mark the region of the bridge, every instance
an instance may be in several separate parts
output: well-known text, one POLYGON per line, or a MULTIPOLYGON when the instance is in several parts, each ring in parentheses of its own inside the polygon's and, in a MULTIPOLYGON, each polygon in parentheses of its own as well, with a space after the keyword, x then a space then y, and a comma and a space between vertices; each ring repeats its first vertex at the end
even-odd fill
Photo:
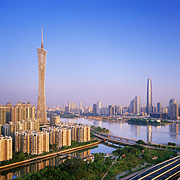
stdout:
POLYGON ((102 139, 108 143, 109 142, 110 142, 121 145, 133 145, 136 143, 132 142, 134 143, 130 142, 121 140, 117 138, 112 138, 108 136, 103 136, 99 134, 93 133, 95 136, 101 139, 102 139))
MULTIPOLYGON (((123 141, 126 142, 130 142, 135 143, 138 141, 135 139, 127 138, 119 136, 113 135, 103 133, 99 133, 102 135, 106 137, 113 138, 117 140, 123 141)), ((145 141, 144 140, 145 144, 154 145, 160 145, 160 144, 150 142, 145 141)), ((161 144, 161 146, 162 145, 164 144, 161 144)))
MULTIPOLYGON (((104 140, 102 141, 109 143, 107 142, 112 142, 114 144, 118 144, 119 146, 121 145, 125 146, 130 145, 134 145, 138 143, 136 143, 137 141, 137 140, 129 138, 122 137, 108 134, 103 133, 99 134, 98 134, 93 131, 92 131, 95 137, 96 136, 98 138, 104 140)), ((167 149, 159 147, 153 146, 154 145, 158 145, 163 146, 163 144, 150 143, 143 141, 146 143, 144 144, 139 144, 137 145, 140 145, 146 148, 155 149, 166 150, 180 152, 179 150, 167 149)))

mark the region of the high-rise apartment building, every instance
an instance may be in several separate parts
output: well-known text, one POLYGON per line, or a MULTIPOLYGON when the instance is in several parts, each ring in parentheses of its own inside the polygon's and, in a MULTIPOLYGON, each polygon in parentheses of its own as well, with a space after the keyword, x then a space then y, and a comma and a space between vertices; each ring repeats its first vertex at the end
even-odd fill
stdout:
POLYGON ((0 106, 0 124, 2 125, 6 123, 6 107, 1 105, 0 106))
POLYGON ((147 114, 150 115, 148 114, 152 113, 152 80, 149 78, 148 77, 147 84, 147 114))
POLYGON ((6 136, 11 136, 12 135, 11 132, 11 125, 9 124, 5 124, 1 126, 1 135, 6 136))
POLYGON ((14 122, 22 120, 31 119, 31 118, 35 118, 35 107, 33 104, 32 106, 30 102, 26 102, 28 103, 26 105, 23 101, 22 103, 19 101, 18 100, 17 105, 13 106, 11 106, 11 121, 14 122))
POLYGON ((71 139, 75 141, 82 142, 90 141, 90 126, 84 125, 73 125, 69 128, 71 128, 71 139))
POLYGON ((55 126, 55 125, 60 123, 60 116, 58 115, 54 115, 52 114, 50 118, 50 126, 55 126))
POLYGON ((11 134, 14 132, 18 132, 23 130, 27 131, 25 130, 34 130, 39 131, 39 119, 26 119, 28 120, 24 120, 13 122, 9 122, 9 124, 11 127, 11 134))
POLYGON ((7 136, 5 137, 1 135, 0 138, 0 162, 3 161, 9 160, 12 159, 12 138, 7 136))
POLYGON ((49 144, 54 145, 52 144, 57 144, 57 147, 60 148, 64 146, 71 146, 71 130, 70 128, 56 127, 49 127, 47 128, 43 128, 44 133, 45 132, 48 132, 49 134, 49 144))
POLYGON ((77 130, 77 141, 79 142, 83 142, 90 141, 90 126, 82 125, 83 126, 79 126, 77 130))
POLYGON ((15 132, 14 139, 14 148, 15 152, 23 151, 25 153, 34 155, 41 154, 44 152, 49 152, 49 134, 48 132, 32 131, 22 131, 18 132, 15 132))
POLYGON ((47 52, 48 51, 44 50, 43 45, 43 30, 42 28, 41 37, 41 48, 37 48, 38 58, 39 77, 39 87, 38 96, 37 113, 37 118, 41 119, 40 120, 40 123, 45 123, 43 124, 47 123, 46 107, 45 94, 45 74, 46 62, 47 52))
POLYGON ((12 106, 10 102, 8 100, 8 103, 6 105, 6 122, 7 124, 10 120, 11 122, 11 116, 12 106))

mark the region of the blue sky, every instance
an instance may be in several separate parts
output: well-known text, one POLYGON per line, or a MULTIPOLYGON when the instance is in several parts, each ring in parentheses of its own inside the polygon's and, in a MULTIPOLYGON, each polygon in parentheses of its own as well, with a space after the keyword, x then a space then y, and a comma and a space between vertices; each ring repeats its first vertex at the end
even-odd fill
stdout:
POLYGON ((122 105, 129 105, 131 99, 139 94, 141 101, 141 105, 146 105, 146 84, 148 76, 152 79, 153 87, 153 105, 160 101, 164 105, 168 105, 169 99, 174 98, 180 103, 180 82, 179 78, 180 74, 179 70, 180 64, 180 1, 178 0, 69 0, 63 1, 37 0, 16 0, 0 0, 0 59, 1 67, 0 74, 1 78, 0 97, 0 104, 6 104, 8 100, 13 104, 20 100, 25 102, 29 100, 36 105, 38 92, 38 71, 37 48, 40 47, 41 39, 41 26, 43 23, 44 29, 44 47, 47 51, 46 84, 46 97, 47 105, 60 105, 64 102, 72 101, 77 103, 82 100, 84 105, 92 105, 95 101, 100 101, 105 105, 113 104, 122 105))

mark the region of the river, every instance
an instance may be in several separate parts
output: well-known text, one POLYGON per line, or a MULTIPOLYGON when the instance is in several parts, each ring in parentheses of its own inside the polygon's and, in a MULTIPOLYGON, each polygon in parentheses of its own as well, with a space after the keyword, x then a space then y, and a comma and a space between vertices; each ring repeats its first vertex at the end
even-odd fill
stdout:
POLYGON ((167 125, 154 126, 152 125, 134 125, 126 123, 121 122, 117 122, 113 121, 114 122, 106 121, 90 120, 82 118, 76 119, 61 118, 61 121, 64 122, 73 122, 79 124, 79 123, 83 124, 87 124, 91 126, 93 126, 92 125, 97 127, 100 126, 100 127, 109 129, 112 135, 115 135, 124 137, 138 140, 141 139, 145 141, 156 143, 159 143, 166 144, 169 142, 173 142, 179 145, 180 145, 180 141, 179 124, 173 123, 175 124, 167 125))

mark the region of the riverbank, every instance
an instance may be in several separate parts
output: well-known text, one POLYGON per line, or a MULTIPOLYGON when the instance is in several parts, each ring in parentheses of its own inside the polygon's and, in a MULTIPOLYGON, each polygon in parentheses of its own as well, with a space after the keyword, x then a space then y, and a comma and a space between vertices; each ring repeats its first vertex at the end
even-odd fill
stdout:
POLYGON ((160 126, 171 125, 172 123, 166 120, 160 120, 148 119, 136 118, 132 118, 127 121, 128 124, 139 125, 147 125, 160 126))
POLYGON ((22 161, 20 161, 15 163, 7 164, 9 165, 0 166, 0 171, 3 171, 18 167, 24 165, 29 164, 31 162, 38 160, 49 158, 54 156, 58 156, 60 152, 60 154, 66 154, 80 150, 81 150, 94 146, 98 145, 98 144, 102 142, 100 141, 96 142, 94 142, 90 144, 85 145, 76 147, 63 150, 52 153, 46 155, 40 156, 33 158, 22 161))
POLYGON ((108 117, 93 116, 92 116, 87 116, 82 118, 92 120, 102 121, 105 121, 110 122, 108 121, 113 122, 120 122, 121 123, 127 121, 125 120, 129 120, 125 118, 126 119, 122 118, 124 119, 116 119, 108 117))

